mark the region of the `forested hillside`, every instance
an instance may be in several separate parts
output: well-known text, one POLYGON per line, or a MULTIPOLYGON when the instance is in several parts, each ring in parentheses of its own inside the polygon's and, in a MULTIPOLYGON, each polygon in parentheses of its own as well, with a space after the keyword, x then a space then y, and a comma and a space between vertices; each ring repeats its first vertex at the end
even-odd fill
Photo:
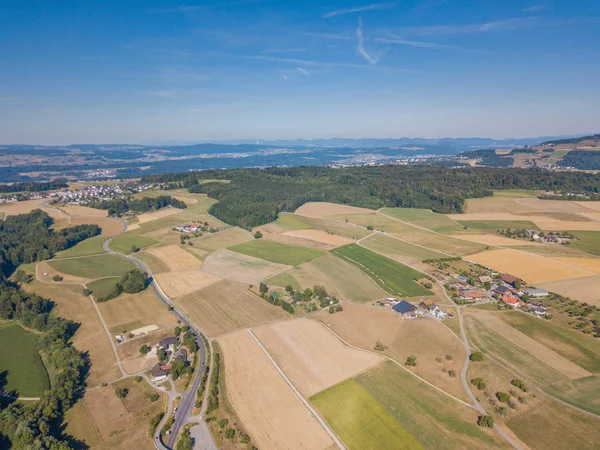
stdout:
POLYGON ((36 210, 28 214, 12 216, 0 223, 0 320, 14 320, 29 328, 43 332, 39 342, 39 349, 54 368, 55 375, 50 389, 44 393, 39 401, 31 403, 11 402, 3 397, 0 413, 0 448, 65 450, 82 446, 63 432, 63 415, 83 393, 85 378, 89 368, 88 358, 73 347, 70 341, 77 327, 72 321, 62 319, 52 313, 53 305, 51 301, 25 291, 7 279, 18 265, 47 258, 55 252, 72 246, 84 239, 99 234, 97 225, 81 225, 56 232, 50 229, 53 220, 43 211, 36 210))
POLYGON ((600 151, 578 150, 574 150, 567 153, 559 163, 560 166, 565 167, 572 167, 581 170, 600 170, 600 151))
POLYGON ((27 182, 15 183, 11 185, 0 185, 0 193, 25 192, 40 192, 53 190, 58 189, 66 188, 68 185, 64 179, 59 179, 49 182, 27 182))
POLYGON ((90 203, 89 206, 98 209, 104 209, 108 210, 108 214, 112 216, 120 216, 129 211, 140 213, 163 208, 169 205, 180 209, 184 209, 188 207, 184 202, 171 197, 172 196, 160 196, 155 198, 147 197, 140 199, 126 199, 106 200, 90 203))
POLYGON ((220 201, 211 207, 210 213, 228 223, 248 228, 267 223, 277 218, 279 212, 292 211, 308 201, 325 201, 375 209, 382 207, 404 207, 427 208, 439 213, 462 212, 465 199, 492 195, 494 189, 542 189, 557 192, 598 192, 600 185, 600 175, 564 172, 553 172, 536 169, 463 168, 454 169, 437 166, 393 166, 340 168, 312 167, 218 170, 146 176, 143 181, 168 183, 172 187, 186 187, 192 192, 205 194, 220 201), (229 183, 214 182, 209 180, 228 180, 229 183))

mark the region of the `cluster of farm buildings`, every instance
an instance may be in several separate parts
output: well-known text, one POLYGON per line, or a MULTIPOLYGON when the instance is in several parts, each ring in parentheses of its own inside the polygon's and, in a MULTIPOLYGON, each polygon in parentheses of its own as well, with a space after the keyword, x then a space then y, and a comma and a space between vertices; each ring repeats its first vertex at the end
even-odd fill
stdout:
POLYGON ((155 348, 156 353, 160 348, 164 351, 167 358, 165 362, 159 362, 152 367, 151 372, 152 382, 159 383, 167 379, 171 366, 174 361, 183 360, 189 361, 191 360, 186 349, 180 347, 180 343, 178 338, 174 336, 170 337, 166 337, 159 341, 159 342, 155 348))
POLYGON ((452 317, 452 315, 442 310, 439 305, 431 302, 423 301, 419 303, 418 307, 414 305, 406 300, 399 300, 395 298, 389 297, 377 302, 379 305, 389 307, 398 313, 401 317, 409 319, 427 315, 440 319, 444 319, 447 317, 452 317))

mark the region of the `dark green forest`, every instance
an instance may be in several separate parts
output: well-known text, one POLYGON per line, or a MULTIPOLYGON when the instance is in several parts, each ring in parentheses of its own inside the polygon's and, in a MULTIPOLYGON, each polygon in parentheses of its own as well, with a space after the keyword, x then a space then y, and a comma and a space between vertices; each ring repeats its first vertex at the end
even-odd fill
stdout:
POLYGON ((165 207, 169 205, 180 209, 184 209, 188 207, 184 202, 171 197, 172 196, 160 196, 155 198, 147 197, 140 199, 123 199, 107 200, 90 203, 89 206, 93 208, 108 210, 108 215, 121 217, 120 216, 129 211, 140 213, 146 212, 152 210, 157 210, 165 207))
POLYGON ((572 167, 581 170, 600 170, 600 151, 586 150, 572 150, 564 156, 562 160, 557 164, 563 167, 572 167))
POLYGON ((540 169, 468 168, 453 169, 437 166, 390 166, 340 168, 316 167, 216 170, 156 175, 145 177, 142 181, 166 183, 165 188, 187 187, 192 193, 204 193, 218 201, 208 212, 229 224, 250 228, 275 220, 280 212, 291 212, 308 201, 324 201, 374 209, 385 207, 427 208, 439 213, 463 213, 465 199, 492 196, 495 189, 541 189, 556 192, 574 192, 589 193, 598 192, 600 188, 600 175, 566 172, 553 172, 540 169), (199 183, 200 180, 229 180, 229 183, 211 182, 199 183))
POLYGON ((53 190, 60 189, 68 187, 66 180, 62 179, 58 179, 48 182, 23 182, 15 183, 11 185, 0 185, 0 193, 25 192, 40 192, 53 190))
POLYGON ((44 353, 48 362, 55 368, 55 376, 50 389, 44 393, 39 401, 32 404, 13 402, 4 397, 0 403, 0 448, 64 450, 86 446, 63 433, 63 418, 65 413, 82 396, 89 367, 89 358, 73 347, 70 341, 77 328, 77 323, 55 316, 52 311, 54 305, 52 301, 22 290, 19 285, 7 279, 18 265, 48 258, 55 252, 72 246, 84 239, 99 234, 97 225, 81 225, 56 232, 51 229, 52 220, 44 211, 36 210, 28 214, 12 216, 0 223, 0 319, 17 321, 24 326, 43 332, 39 342, 40 351, 44 353))

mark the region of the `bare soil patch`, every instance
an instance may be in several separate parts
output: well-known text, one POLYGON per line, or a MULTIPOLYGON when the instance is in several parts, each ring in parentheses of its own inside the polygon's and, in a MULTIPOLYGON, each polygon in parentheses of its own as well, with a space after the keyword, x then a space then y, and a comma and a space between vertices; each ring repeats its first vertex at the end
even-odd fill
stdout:
POLYGON ((567 279, 585 277, 591 275, 591 272, 554 259, 548 258, 528 252, 511 249, 500 249, 488 251, 465 257, 465 259, 493 269, 503 273, 509 273, 522 279, 528 283, 541 283, 567 279))
POLYGON ((381 356, 359 351, 345 345, 318 322, 306 319, 299 319, 291 321, 258 327, 253 330, 262 343, 281 368, 306 398, 318 392, 357 374, 383 361, 381 356))
POLYGON ((214 233, 205 235, 199 239, 193 241, 194 243, 204 249, 209 250, 216 250, 247 242, 253 238, 245 231, 238 228, 230 228, 214 233))
POLYGON ((222 278, 248 284, 256 284, 265 279, 287 270, 291 268, 285 265, 269 262, 258 258, 227 250, 221 249, 207 256, 201 270, 206 273, 222 278))
POLYGON ((292 316, 280 308, 270 304, 248 290, 248 286, 224 280, 205 288, 181 297, 178 302, 191 318, 196 323, 205 331, 208 336, 215 336, 264 323, 288 319, 292 316))
POLYGON ((167 295, 171 298, 176 298, 196 291, 211 285, 221 280, 222 279, 198 270, 194 271, 190 271, 170 273, 159 274, 155 276, 160 286, 167 295))
POLYGON ((174 272, 177 271, 187 271, 199 269, 202 263, 199 260, 177 245, 169 245, 169 246, 149 248, 145 251, 157 257, 167 265, 170 271, 174 272))
POLYGON ((522 333, 499 318, 491 312, 472 310, 468 312, 485 324, 489 328, 503 336, 503 337, 553 368, 571 379, 576 379, 592 375, 591 373, 575 364, 552 350, 522 333))
POLYGON ((294 212, 297 214, 317 218, 345 214, 376 214, 375 210, 325 202, 310 202, 303 205, 294 212))
POLYGON ((259 448, 296 449, 316 450, 329 448, 334 443, 306 406, 297 397, 276 370, 262 350, 246 330, 218 340, 224 355, 226 381, 228 397, 243 424, 259 448))
POLYGON ((309 240, 314 241, 325 244, 331 248, 333 248, 356 242, 354 240, 340 236, 336 235, 332 235, 320 230, 295 230, 293 231, 288 231, 282 234, 286 236, 296 237, 309 240))
POLYGON ((389 308, 344 304, 344 311, 333 314, 324 311, 311 316, 321 322, 352 345, 371 351, 378 340, 388 347, 384 354, 403 364, 409 355, 417 356, 417 367, 411 370, 433 384, 461 399, 468 399, 458 376, 451 377, 441 369, 460 371, 465 357, 465 351, 459 340, 455 337, 440 323, 432 319, 405 320, 389 308), (451 355, 451 360, 446 360, 446 355, 451 355), (441 363, 435 359, 440 357, 441 363))

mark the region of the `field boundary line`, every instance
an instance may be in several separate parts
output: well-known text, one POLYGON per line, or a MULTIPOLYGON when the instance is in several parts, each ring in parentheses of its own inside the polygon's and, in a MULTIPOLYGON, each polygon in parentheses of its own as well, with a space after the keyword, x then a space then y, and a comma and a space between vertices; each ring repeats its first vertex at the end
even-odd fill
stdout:
POLYGON ((472 409, 476 409, 475 407, 460 399, 447 392, 416 374, 405 367, 399 362, 391 357, 387 355, 379 353, 358 347, 351 344, 345 340, 331 329, 321 322, 317 320, 314 320, 327 330, 343 344, 358 351, 376 355, 393 362, 407 372, 424 383, 444 394, 467 407, 472 409))
POLYGON ((317 420, 340 449, 345 450, 345 448, 341 441, 330 428, 326 422, 321 417, 319 414, 301 394, 285 374, 268 352, 267 350, 249 327, 247 330, 262 350, 274 367, 284 380, 290 387, 296 395, 317 420))

